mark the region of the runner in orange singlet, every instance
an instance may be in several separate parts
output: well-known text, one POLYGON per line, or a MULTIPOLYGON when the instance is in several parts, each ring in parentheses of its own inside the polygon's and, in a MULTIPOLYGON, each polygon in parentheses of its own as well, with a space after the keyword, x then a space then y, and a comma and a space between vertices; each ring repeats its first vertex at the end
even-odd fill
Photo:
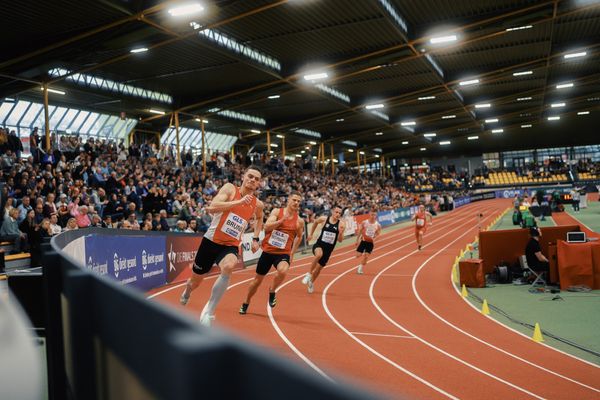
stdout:
POLYGON ((262 243, 262 253, 257 263, 256 274, 248 289, 248 293, 245 301, 240 308, 239 314, 246 314, 251 300, 271 267, 275 267, 277 272, 269 289, 269 307, 275 307, 277 303, 275 291, 284 280, 293 259, 293 256, 301 242, 304 230, 304 221, 299 217, 298 212, 302 198, 298 192, 293 192, 289 195, 286 208, 273 209, 264 226, 266 235, 262 243))
POLYGON ((201 325, 210 326, 213 320, 216 307, 227 288, 230 276, 233 269, 238 262, 238 251, 242 236, 250 220, 255 216, 256 220, 252 245, 252 251, 256 252, 259 247, 259 234, 262 230, 263 220, 263 203, 256 198, 254 194, 259 185, 262 174, 258 167, 251 166, 245 171, 241 187, 239 188, 230 183, 224 185, 206 209, 213 217, 210 227, 204 236, 196 255, 192 268, 192 276, 188 279, 185 289, 180 298, 180 303, 185 306, 189 300, 192 291, 198 287, 203 279, 203 275, 209 272, 213 265, 217 264, 221 270, 221 274, 213 286, 210 298, 203 310, 200 317, 201 325))
POLYGON ((423 237, 426 231, 428 225, 431 226, 432 224, 432 216, 429 212, 425 211, 425 205, 419 205, 418 211, 412 216, 411 220, 415 221, 415 233, 416 239, 418 246, 418 250, 421 250, 422 247, 423 237), (429 224, 427 224, 427 219, 429 219, 429 224))
POLYGON ((381 226, 377 220, 377 212, 373 209, 369 214, 369 219, 364 221, 360 225, 356 243, 358 244, 356 251, 356 258, 362 258, 360 264, 357 269, 357 274, 363 274, 365 268, 367 264, 367 261, 374 248, 374 239, 380 235, 381 231, 381 226))

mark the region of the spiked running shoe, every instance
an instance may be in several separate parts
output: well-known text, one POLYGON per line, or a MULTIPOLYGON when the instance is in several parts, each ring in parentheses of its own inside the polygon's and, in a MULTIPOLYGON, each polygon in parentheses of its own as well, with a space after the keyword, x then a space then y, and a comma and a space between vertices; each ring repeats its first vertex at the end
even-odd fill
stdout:
POLYGON ((302 280, 302 284, 307 285, 311 278, 310 273, 306 273, 306 275, 304 276, 302 280))
POLYGON ((200 324, 206 327, 211 327, 214 320, 215 320, 215 317, 216 316, 203 313, 200 317, 200 324))
POLYGON ((239 310, 239 314, 242 315, 248 314, 247 313, 247 312, 249 305, 248 303, 243 303, 240 308, 239 310))
POLYGON ((186 306, 190 298, 190 295, 188 294, 186 295, 187 290, 187 286, 186 288, 183 292, 180 297, 180 304, 184 306, 186 306))
POLYGON ((273 308, 275 307, 277 303, 276 294, 275 292, 270 292, 269 295, 269 304, 271 308, 273 308))
POLYGON ((357 274, 363 274, 363 267, 364 266, 360 265, 357 270, 357 274))
POLYGON ((310 279, 309 281, 308 279, 307 290, 309 294, 313 293, 314 289, 313 283, 310 279))

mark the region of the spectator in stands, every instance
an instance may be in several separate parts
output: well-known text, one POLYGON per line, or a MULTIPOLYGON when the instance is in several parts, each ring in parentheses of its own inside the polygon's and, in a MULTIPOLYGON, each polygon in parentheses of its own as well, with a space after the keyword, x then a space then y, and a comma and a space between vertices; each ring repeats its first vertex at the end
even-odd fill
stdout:
POLYGON ((63 231, 67 231, 71 230, 78 229, 77 220, 73 217, 68 220, 66 225, 63 231))
POLYGON ((89 226, 91 222, 88 216, 88 206, 78 206, 78 200, 74 205, 72 202, 71 206, 72 206, 70 211, 71 215, 75 218, 78 228, 84 228, 89 226))
POLYGON ((580 208, 579 206, 580 204, 580 194, 576 187, 571 191, 572 199, 572 204, 574 212, 579 212, 580 208))
POLYGON ((198 229, 199 232, 205 233, 208 229, 212 221, 212 218, 210 214, 204 209, 203 208, 200 218, 200 225, 198 229))
POLYGON ((18 208, 19 212, 18 221, 20 223, 25 219, 28 212, 32 210, 32 208, 30 204, 31 200, 29 196, 24 196, 22 199, 21 203, 18 208))
POLYGON ((534 271, 539 272, 549 272, 549 262, 547 258, 542 254, 541 249, 539 242, 541 235, 541 231, 536 227, 532 227, 530 230, 530 239, 526 246, 525 251, 526 258, 528 266, 534 271))
POLYGON ((135 213, 131 213, 133 214, 129 214, 128 218, 126 219, 129 223, 131 227, 131 229, 136 230, 140 230, 140 225, 137 220, 136 217, 135 213))
POLYGON ((189 224, 185 232, 190 233, 197 233, 198 230, 197 221, 195 218, 189 221, 189 224))
POLYGON ((9 216, 10 212, 14 207, 14 200, 12 197, 8 197, 4 206, 3 215, 3 220, 6 220, 9 216))
POLYGON ((4 219, 3 223, 0 227, 0 241, 9 241, 14 242, 14 253, 19 253, 23 251, 27 248, 27 235, 20 230, 17 220, 19 212, 17 208, 12 208, 9 212, 8 217, 4 219))
POLYGON ((62 228, 58 223, 58 215, 55 213, 50 216, 50 228, 52 235, 56 235, 62 232, 62 228))
POLYGON ((187 224, 185 220, 178 220, 176 224, 176 226, 173 230, 173 232, 185 232, 187 228, 187 224))
POLYGON ((56 205, 58 215, 58 219, 59 223, 61 226, 65 226, 67 222, 70 217, 70 214, 68 206, 67 196, 65 193, 61 193, 59 197, 59 201, 56 205))
POLYGON ((166 210, 162 209, 159 214, 159 226, 157 230, 164 231, 170 231, 169 225, 167 219, 167 214, 166 210))
POLYGON ((36 201, 35 209, 34 207, 35 214, 34 221, 35 219, 35 224, 39 225, 42 221, 44 218, 43 207, 43 199, 39 197, 36 201))

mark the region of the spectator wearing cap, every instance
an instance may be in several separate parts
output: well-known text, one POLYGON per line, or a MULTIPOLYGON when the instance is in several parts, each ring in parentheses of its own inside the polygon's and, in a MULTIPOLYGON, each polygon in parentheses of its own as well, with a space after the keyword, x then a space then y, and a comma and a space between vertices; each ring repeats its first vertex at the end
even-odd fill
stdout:
POLYGON ((539 272, 549 272, 549 261, 542 253, 541 247, 539 242, 542 235, 540 230, 536 227, 532 227, 530 230, 530 239, 526 246, 525 250, 525 254, 528 266, 534 271, 539 272))

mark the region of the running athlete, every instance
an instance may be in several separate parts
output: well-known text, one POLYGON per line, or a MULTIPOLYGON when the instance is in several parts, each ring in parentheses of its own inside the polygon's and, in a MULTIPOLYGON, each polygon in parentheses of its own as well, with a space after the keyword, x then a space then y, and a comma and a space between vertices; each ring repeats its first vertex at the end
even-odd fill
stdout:
POLYGON ((317 226, 324 224, 319 237, 313 246, 312 250, 314 255, 311 265, 311 270, 305 276, 301 282, 306 285, 308 293, 313 293, 314 289, 314 282, 318 277, 322 268, 326 265, 337 242, 341 242, 344 237, 345 224, 340 219, 342 211, 340 207, 334 206, 330 217, 322 216, 316 219, 307 238, 307 242, 310 242, 317 226))
POLYGON ((357 274, 363 274, 365 268, 367 264, 367 261, 374 248, 374 239, 379 236, 381 232, 381 226, 377 221, 377 212, 373 209, 369 215, 369 219, 362 222, 359 229, 356 242, 358 246, 356 250, 356 258, 362 257, 361 262, 357 269, 357 274))
POLYGON ((302 198, 298 192, 293 192, 289 195, 286 208, 274 208, 264 226, 266 235, 262 243, 262 253, 257 263, 256 274, 248 289, 246 299, 239 311, 240 315, 246 314, 251 300, 266 275, 272 267, 276 267, 276 274, 269 289, 269 307, 275 307, 277 303, 275 291, 283 281, 291 264, 294 255, 302 239, 304 231, 304 221, 299 217, 298 212, 302 198))
POLYGON ((210 326, 215 318, 214 316, 216 307, 227 288, 231 273, 238 261, 238 249, 243 234, 250 220, 255 216, 256 220, 251 248, 254 253, 259 249, 259 234, 262 229, 263 215, 263 203, 256 198, 254 194, 259 185, 261 177, 261 170, 251 165, 244 173, 241 187, 237 187, 230 183, 226 183, 219 191, 207 208, 208 212, 214 215, 211 224, 202 240, 192 266, 192 276, 188 279, 185 289, 180 298, 180 303, 185 306, 188 302, 192 291, 198 287, 204 278, 204 274, 208 273, 215 263, 222 271, 213 286, 210 298, 203 310, 200 317, 200 323, 206 326, 210 326))
POLYGON ((421 250, 422 247, 423 237, 426 231, 427 227, 432 225, 432 216, 429 212, 425 211, 425 205, 419 205, 418 210, 412 217, 411 220, 415 221, 415 233, 416 239, 418 246, 418 250, 421 250), (429 219, 429 224, 427 224, 427 219, 429 219))

